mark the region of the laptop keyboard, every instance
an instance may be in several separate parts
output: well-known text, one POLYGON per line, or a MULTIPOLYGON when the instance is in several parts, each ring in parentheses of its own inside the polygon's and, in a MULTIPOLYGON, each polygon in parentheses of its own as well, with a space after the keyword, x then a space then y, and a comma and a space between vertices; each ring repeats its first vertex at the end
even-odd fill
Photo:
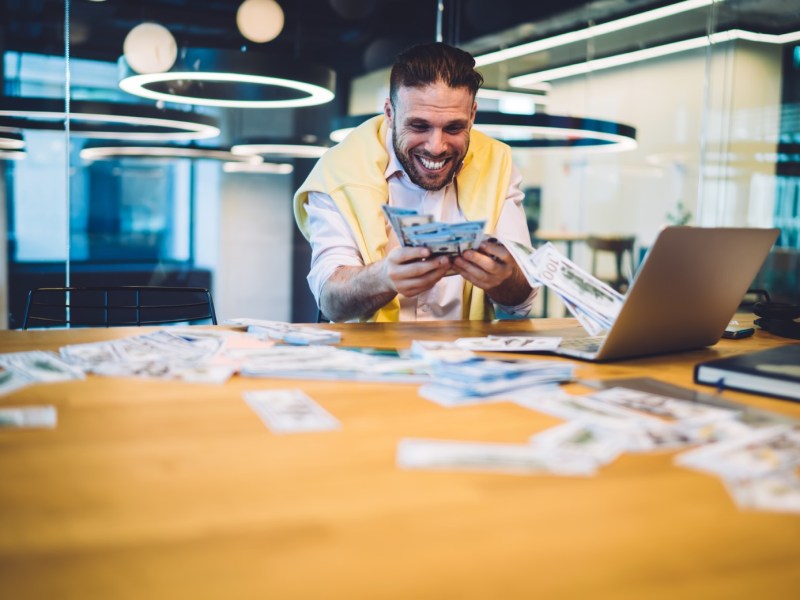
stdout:
POLYGON ((563 338, 558 348, 563 348, 590 353, 597 352, 606 336, 596 336, 593 337, 563 338))

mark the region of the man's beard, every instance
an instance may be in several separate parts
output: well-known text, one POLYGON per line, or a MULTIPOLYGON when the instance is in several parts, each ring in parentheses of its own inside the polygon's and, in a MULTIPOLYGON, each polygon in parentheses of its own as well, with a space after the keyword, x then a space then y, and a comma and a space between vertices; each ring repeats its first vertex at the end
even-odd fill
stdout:
MULTIPOLYGON (((402 151, 398 145, 398 139, 396 129, 393 127, 392 141, 395 154, 412 182, 423 189, 430 191, 438 191, 452 181, 453 177, 463 160, 463 156, 457 159, 459 160, 449 159, 445 168, 435 176, 435 180, 427 171, 423 171, 415 159, 409 154, 402 151)), ((436 157, 422 154, 424 157, 431 160, 436 160, 436 157)))

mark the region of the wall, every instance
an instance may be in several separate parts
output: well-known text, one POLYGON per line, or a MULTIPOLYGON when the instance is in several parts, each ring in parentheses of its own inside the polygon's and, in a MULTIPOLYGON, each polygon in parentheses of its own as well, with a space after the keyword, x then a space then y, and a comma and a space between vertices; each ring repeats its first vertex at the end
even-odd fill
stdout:
MULTIPOLYGON (((780 47, 740 42, 716 45, 712 51, 698 50, 574 78, 553 81, 549 109, 552 113, 581 115, 624 122, 636 127, 639 146, 635 151, 613 154, 572 155, 568 153, 515 151, 516 162, 523 170, 526 183, 542 186, 542 228, 599 233, 637 234, 641 243, 648 246, 673 211, 681 200, 693 216, 694 225, 754 225, 750 215, 764 212, 748 209, 754 178, 769 175, 772 168, 757 162, 751 147, 746 154, 740 150, 757 139, 761 149, 775 146, 775 139, 768 139, 764 132, 778 130, 781 70, 780 47), (734 171, 729 163, 734 153, 738 159, 734 171), (709 74, 708 107, 706 111, 706 78, 709 74)), ((754 203, 768 202, 769 193, 751 197, 754 203)))

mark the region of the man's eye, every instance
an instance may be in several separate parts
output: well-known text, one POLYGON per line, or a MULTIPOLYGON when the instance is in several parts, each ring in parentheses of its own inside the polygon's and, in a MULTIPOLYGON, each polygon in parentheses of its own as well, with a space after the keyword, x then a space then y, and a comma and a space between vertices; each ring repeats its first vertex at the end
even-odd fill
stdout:
POLYGON ((456 134, 460 133, 464 130, 464 126, 460 125, 455 125, 453 126, 449 126, 445 128, 445 132, 449 134, 456 134))
POLYGON ((426 124, 418 123, 412 123, 410 126, 411 129, 417 132, 427 131, 428 127, 426 124))

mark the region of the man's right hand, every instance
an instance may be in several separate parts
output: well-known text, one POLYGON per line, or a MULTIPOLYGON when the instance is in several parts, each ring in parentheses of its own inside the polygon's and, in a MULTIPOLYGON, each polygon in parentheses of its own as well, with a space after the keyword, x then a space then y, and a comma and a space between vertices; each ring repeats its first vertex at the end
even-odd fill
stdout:
POLYGON ((432 288, 448 271, 451 267, 450 259, 445 256, 430 258, 430 250, 422 247, 397 247, 381 260, 366 266, 341 266, 330 277, 323 288, 320 299, 321 311, 332 321, 343 321, 368 317, 389 302, 398 294, 408 297, 413 297, 432 288))
POLYGON ((423 247, 395 247, 385 258, 383 262, 383 272, 389 285, 398 293, 407 297, 413 297, 432 288, 451 269, 451 260, 446 256, 440 256, 430 259, 430 249, 423 247))

